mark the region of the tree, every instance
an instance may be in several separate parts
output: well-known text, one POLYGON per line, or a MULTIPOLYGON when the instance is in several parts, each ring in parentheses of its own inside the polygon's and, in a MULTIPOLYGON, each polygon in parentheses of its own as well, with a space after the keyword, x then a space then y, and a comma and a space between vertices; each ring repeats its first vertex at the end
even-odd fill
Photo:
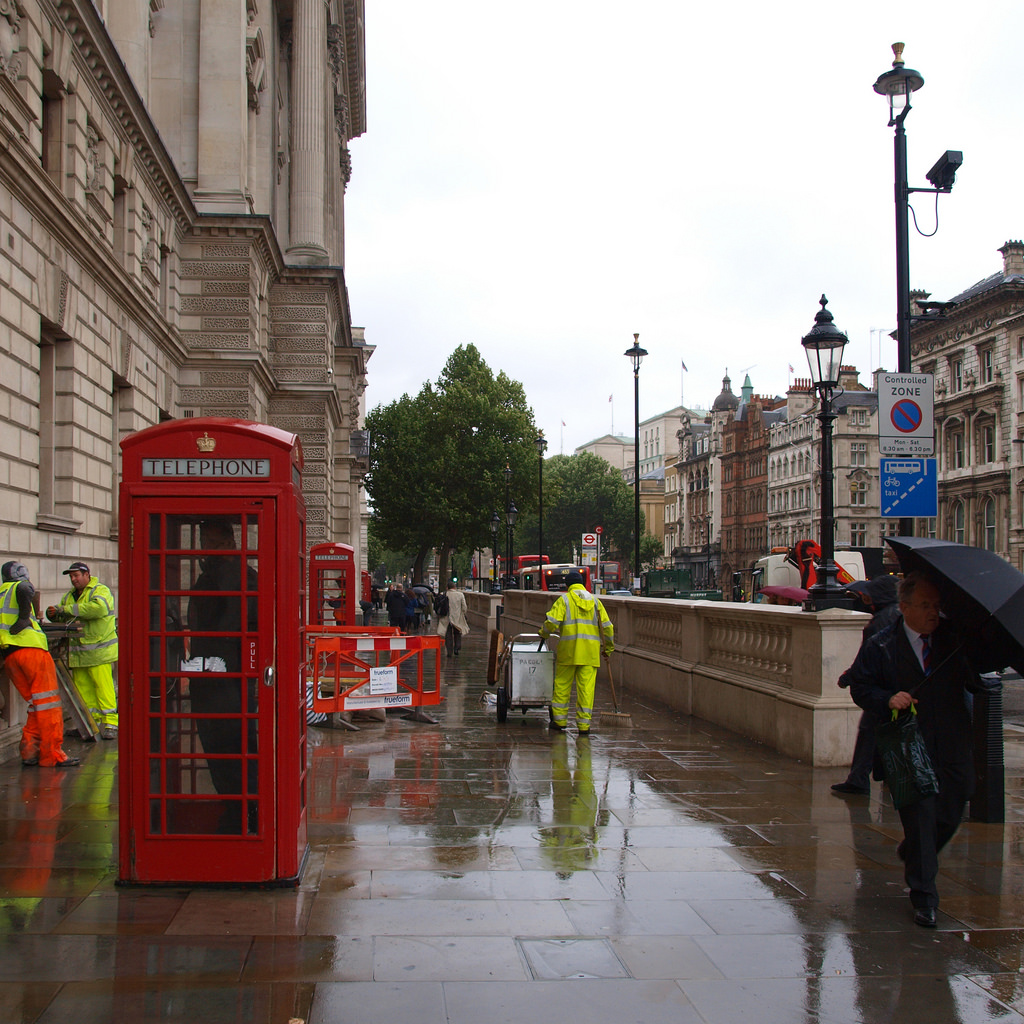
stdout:
POLYGON ((641 566, 645 572, 655 567, 656 560, 663 554, 664 549, 662 541, 658 539, 655 535, 648 533, 644 533, 641 540, 640 549, 641 566))
POLYGON ((426 383, 415 399, 406 395, 386 406, 378 406, 367 415, 366 424, 371 434, 371 463, 366 485, 378 537, 389 547, 416 551, 415 570, 421 579, 424 558, 431 548, 438 548, 442 580, 447 574, 448 551, 490 546, 489 523, 493 510, 505 515, 506 464, 512 472, 508 495, 521 512, 536 508, 534 425, 522 385, 501 372, 495 376, 472 344, 457 348, 449 358, 435 384, 426 383))
POLYGON ((633 526, 633 492, 622 478, 621 473, 602 459, 588 452, 582 452, 571 456, 553 456, 544 463, 544 542, 552 562, 571 562, 574 545, 579 546, 582 534, 593 530, 599 525, 603 527, 602 546, 605 551, 630 550, 633 526))

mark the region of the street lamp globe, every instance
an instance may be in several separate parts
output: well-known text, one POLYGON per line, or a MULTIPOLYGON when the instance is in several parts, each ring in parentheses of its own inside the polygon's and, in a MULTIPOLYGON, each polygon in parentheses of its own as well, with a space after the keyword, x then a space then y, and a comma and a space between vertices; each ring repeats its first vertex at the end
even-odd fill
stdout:
POLYGON ((515 502, 510 502, 506 512, 506 521, 509 528, 513 528, 515 527, 518 515, 518 510, 514 503, 515 502))
POLYGON ((832 313, 826 308, 827 299, 823 294, 819 301, 821 308, 815 316, 815 325, 801 341, 806 353, 812 382, 817 390, 832 389, 838 387, 844 349, 848 342, 848 336, 835 327, 832 313))
POLYGON ((902 56, 905 44, 901 42, 891 44, 894 56, 891 70, 880 75, 873 86, 875 92, 888 98, 890 114, 889 126, 891 127, 904 120, 910 109, 910 100, 912 93, 924 86, 924 78, 916 71, 905 67, 902 56))
POLYGON ((648 354, 646 350, 641 347, 638 340, 640 334, 634 333, 634 345, 623 354, 630 359, 633 365, 634 374, 637 374, 644 357, 648 354))

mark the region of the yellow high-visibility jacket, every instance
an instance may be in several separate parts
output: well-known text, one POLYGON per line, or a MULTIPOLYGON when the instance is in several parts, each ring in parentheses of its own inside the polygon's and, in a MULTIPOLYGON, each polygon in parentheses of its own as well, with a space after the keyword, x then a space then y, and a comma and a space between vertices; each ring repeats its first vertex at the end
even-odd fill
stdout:
POLYGON ((15 581, 0 584, 0 646, 32 647, 48 651, 48 641, 34 613, 30 614, 30 627, 24 628, 15 636, 9 632, 15 625, 19 617, 17 597, 17 589, 21 581, 15 581))
POLYGON ((71 638, 69 650, 69 663, 71 667, 91 667, 118 661, 118 639, 116 631, 114 600, 110 590, 95 577, 91 577, 90 581, 79 596, 73 588, 62 597, 59 607, 62 621, 78 620, 82 629, 82 635, 71 638))
POLYGON ((539 632, 545 639, 553 633, 560 635, 556 655, 556 663, 566 665, 599 665, 602 651, 609 654, 614 650, 613 635, 613 626, 601 601, 586 590, 582 584, 573 584, 551 607, 539 632))

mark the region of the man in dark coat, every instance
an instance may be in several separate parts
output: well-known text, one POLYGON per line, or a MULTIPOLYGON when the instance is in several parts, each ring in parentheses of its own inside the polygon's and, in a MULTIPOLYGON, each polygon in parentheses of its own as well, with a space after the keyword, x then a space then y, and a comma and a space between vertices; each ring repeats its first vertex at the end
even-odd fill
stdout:
POLYGON ((912 705, 916 706, 919 729, 939 781, 939 792, 899 810, 905 836, 897 851, 905 865, 905 875, 917 925, 935 928, 939 899, 936 886, 937 856, 957 831, 974 786, 972 735, 968 690, 982 689, 978 672, 997 666, 972 664, 952 623, 940 616, 940 593, 935 584, 918 573, 910 573, 899 584, 900 619, 863 645, 847 674, 854 702, 881 720, 896 711, 904 714, 912 705))
MULTIPOLYGON (((864 608, 872 613, 872 618, 862 631, 862 645, 874 635, 885 630, 900 616, 897 593, 897 580, 896 576, 885 574, 869 581, 857 581, 846 588, 857 594, 864 608)), ((880 720, 865 710, 860 718, 851 767, 845 782, 832 785, 831 790, 838 795, 869 795, 875 752, 875 729, 880 720)), ((849 686, 849 676, 845 673, 837 680, 841 689, 849 686)))

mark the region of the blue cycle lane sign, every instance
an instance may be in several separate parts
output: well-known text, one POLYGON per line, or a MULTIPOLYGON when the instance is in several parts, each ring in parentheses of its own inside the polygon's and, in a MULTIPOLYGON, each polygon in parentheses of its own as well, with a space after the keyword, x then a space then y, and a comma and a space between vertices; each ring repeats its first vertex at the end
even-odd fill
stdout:
POLYGON ((930 456, 934 454, 934 402, 933 375, 909 373, 881 373, 878 384, 878 413, 879 453, 884 456, 930 456))
POLYGON ((937 483, 936 460, 932 458, 882 458, 880 462, 881 512, 882 517, 935 517, 937 513, 937 483))

